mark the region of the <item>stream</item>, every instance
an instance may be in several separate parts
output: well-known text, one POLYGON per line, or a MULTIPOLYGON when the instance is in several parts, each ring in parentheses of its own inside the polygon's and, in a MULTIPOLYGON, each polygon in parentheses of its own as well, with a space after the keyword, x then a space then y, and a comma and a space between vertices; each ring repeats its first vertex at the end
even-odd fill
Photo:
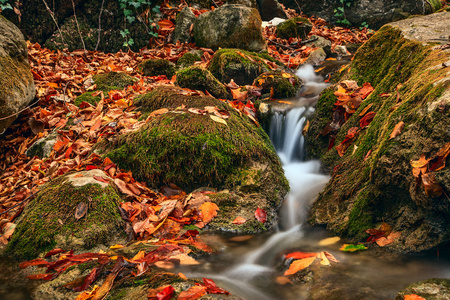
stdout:
POLYGON ((281 209, 279 229, 274 233, 255 237, 245 236, 241 239, 228 235, 210 235, 204 239, 218 239, 226 246, 220 255, 204 257, 200 266, 181 269, 189 277, 207 277, 213 279, 232 293, 248 300, 283 299, 307 299, 310 295, 309 288, 300 284, 294 286, 277 284, 276 280, 289 267, 289 262, 283 262, 282 255, 293 251, 312 252, 329 251, 341 262, 327 266, 321 266, 319 274, 315 278, 312 288, 317 290, 315 299, 329 299, 328 296, 321 297, 320 289, 329 289, 333 299, 393 299, 400 290, 413 282, 436 277, 450 277, 450 259, 449 250, 418 255, 397 255, 371 251, 352 253, 339 251, 339 246, 346 242, 342 240, 333 245, 320 246, 319 241, 329 237, 324 229, 309 228, 305 223, 308 208, 329 180, 329 176, 320 173, 320 161, 305 160, 306 154, 305 139, 302 132, 307 117, 314 113, 314 106, 317 102, 319 93, 327 86, 320 77, 315 75, 313 66, 305 66, 298 70, 297 75, 306 83, 297 99, 290 99, 291 105, 272 106, 275 112, 268 133, 283 165, 286 176, 290 184, 290 190, 281 209))

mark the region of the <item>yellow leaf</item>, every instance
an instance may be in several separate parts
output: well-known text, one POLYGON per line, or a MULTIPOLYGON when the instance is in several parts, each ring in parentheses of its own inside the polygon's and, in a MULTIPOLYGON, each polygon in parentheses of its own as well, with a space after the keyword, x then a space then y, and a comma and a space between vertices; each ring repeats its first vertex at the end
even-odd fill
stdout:
POLYGON ((205 202, 199 208, 202 213, 202 220, 204 223, 208 223, 209 222, 216 216, 217 216, 217 212, 219 209, 219 208, 215 203, 211 202, 205 202))
POLYGON ((213 115, 209 115, 212 120, 216 122, 221 123, 225 125, 227 125, 227 122, 221 118, 218 117, 213 115))
POLYGON ((315 257, 309 257, 303 259, 297 260, 291 263, 291 264, 288 270, 286 270, 284 274, 285 276, 294 274, 301 270, 306 268, 310 266, 314 261, 317 258, 315 257))
POLYGON ((124 246, 120 244, 116 244, 112 246, 111 245, 110 249, 117 249, 125 247, 124 246))
POLYGON ((284 73, 283 71, 282 76, 284 78, 291 78, 292 76, 292 75, 288 73, 284 73))
POLYGON ((318 242, 320 243, 317 243, 321 246, 326 246, 331 245, 337 243, 340 239, 340 237, 336 237, 338 236, 334 237, 326 238, 318 242))
POLYGON ((317 256, 320 260, 321 258, 321 262, 319 262, 323 265, 331 265, 331 264, 324 252, 323 251, 319 253, 318 254, 317 256))

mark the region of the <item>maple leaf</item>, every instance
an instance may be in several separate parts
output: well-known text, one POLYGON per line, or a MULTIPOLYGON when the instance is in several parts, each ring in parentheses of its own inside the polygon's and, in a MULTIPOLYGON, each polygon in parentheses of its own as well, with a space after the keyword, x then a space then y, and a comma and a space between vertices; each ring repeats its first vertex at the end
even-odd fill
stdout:
POLYGON ((202 217, 202 221, 206 224, 210 222, 216 215, 217 217, 217 212, 219 209, 219 208, 215 203, 211 202, 206 202, 202 204, 199 209, 200 209, 202 217))
POLYGON ((265 223, 267 219, 267 216, 266 211, 258 207, 256 211, 255 212, 255 216, 258 221, 262 223, 265 223))

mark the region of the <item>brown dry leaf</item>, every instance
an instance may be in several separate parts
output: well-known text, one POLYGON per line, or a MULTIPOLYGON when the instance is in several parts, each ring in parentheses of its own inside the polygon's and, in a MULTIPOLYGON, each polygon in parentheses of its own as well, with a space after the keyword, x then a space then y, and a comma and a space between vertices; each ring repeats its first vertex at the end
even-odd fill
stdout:
POLYGON ((402 233, 393 231, 386 237, 382 237, 376 240, 376 243, 381 247, 383 247, 387 245, 392 243, 393 242, 402 235, 400 234, 402 233))
POLYGON ((125 182, 118 178, 116 178, 115 177, 114 182, 121 192, 128 195, 135 196, 137 196, 130 190, 129 190, 125 182))
POLYGON ((294 274, 301 270, 306 268, 310 266, 313 263, 316 258, 315 255, 314 257, 310 257, 298 260, 296 260, 293 262, 291 264, 288 270, 285 271, 284 275, 286 276, 294 274))
POLYGON ((166 108, 162 108, 157 110, 156 110, 149 114, 149 117, 153 117, 164 114, 170 111, 166 108))
POLYGON ((292 282, 289 278, 282 276, 277 276, 275 279, 275 281, 276 283, 281 285, 292 284, 292 282))
POLYGON ((404 127, 404 123, 405 122, 401 121, 400 122, 396 124, 391 134, 390 133, 390 138, 388 139, 392 139, 400 135, 402 131, 402 130, 404 127))
POLYGON ((373 103, 371 103, 363 109, 358 116, 361 117, 363 117, 367 112, 373 105, 373 103))
POLYGON ((330 253, 326 251, 323 251, 323 252, 329 261, 337 263, 339 263, 339 261, 330 253))
POLYGON ((350 80, 345 80, 343 81, 339 84, 347 90, 356 90, 358 87, 358 85, 356 81, 350 80))
POLYGON ((238 217, 231 223, 239 225, 243 224, 248 220, 242 217, 238 217))
POLYGON ((199 209, 200 209, 202 216, 202 220, 205 224, 210 222, 216 215, 217 217, 217 212, 219 209, 219 208, 215 203, 211 202, 206 202, 202 204, 199 209))
POLYGON ((303 128, 302 133, 303 136, 306 136, 309 130, 310 126, 310 122, 311 121, 307 120, 306 124, 303 128))
POLYGON ((207 293, 207 287, 205 286, 193 286, 186 291, 182 291, 178 296, 177 300, 193 300, 198 299, 204 295, 208 294, 207 293))
POLYGON ((441 187, 435 177, 434 173, 425 173, 427 174, 422 174, 422 181, 425 192, 428 197, 438 197, 442 195, 443 191, 441 187))
POLYGON ((75 215, 75 219, 78 220, 82 218, 87 212, 88 208, 88 206, 85 202, 81 202, 77 205, 75 215))

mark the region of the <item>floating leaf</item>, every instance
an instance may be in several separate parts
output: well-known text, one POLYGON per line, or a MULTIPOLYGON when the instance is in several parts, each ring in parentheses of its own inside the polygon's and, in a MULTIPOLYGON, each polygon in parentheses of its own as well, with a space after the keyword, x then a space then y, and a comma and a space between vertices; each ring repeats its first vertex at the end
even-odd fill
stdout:
POLYGON ((256 211, 255 212, 255 216, 258 221, 262 223, 265 223, 267 219, 267 216, 266 211, 258 207, 256 211))
POLYGON ((316 258, 315 255, 314 257, 310 257, 298 260, 293 261, 290 266, 288 270, 286 270, 284 274, 285 276, 292 275, 303 269, 307 268, 308 267, 313 263, 316 258))
POLYGON ((335 237, 326 238, 318 242, 320 243, 317 243, 321 246, 326 246, 331 245, 337 243, 340 239, 341 238, 337 236, 335 237))
POLYGON ((355 245, 351 244, 344 244, 339 250, 347 252, 353 252, 361 250, 365 250, 368 248, 362 244, 355 245))
POLYGON ((211 119, 215 121, 216 122, 221 123, 225 125, 227 125, 227 122, 223 119, 214 115, 209 115, 211 119))

